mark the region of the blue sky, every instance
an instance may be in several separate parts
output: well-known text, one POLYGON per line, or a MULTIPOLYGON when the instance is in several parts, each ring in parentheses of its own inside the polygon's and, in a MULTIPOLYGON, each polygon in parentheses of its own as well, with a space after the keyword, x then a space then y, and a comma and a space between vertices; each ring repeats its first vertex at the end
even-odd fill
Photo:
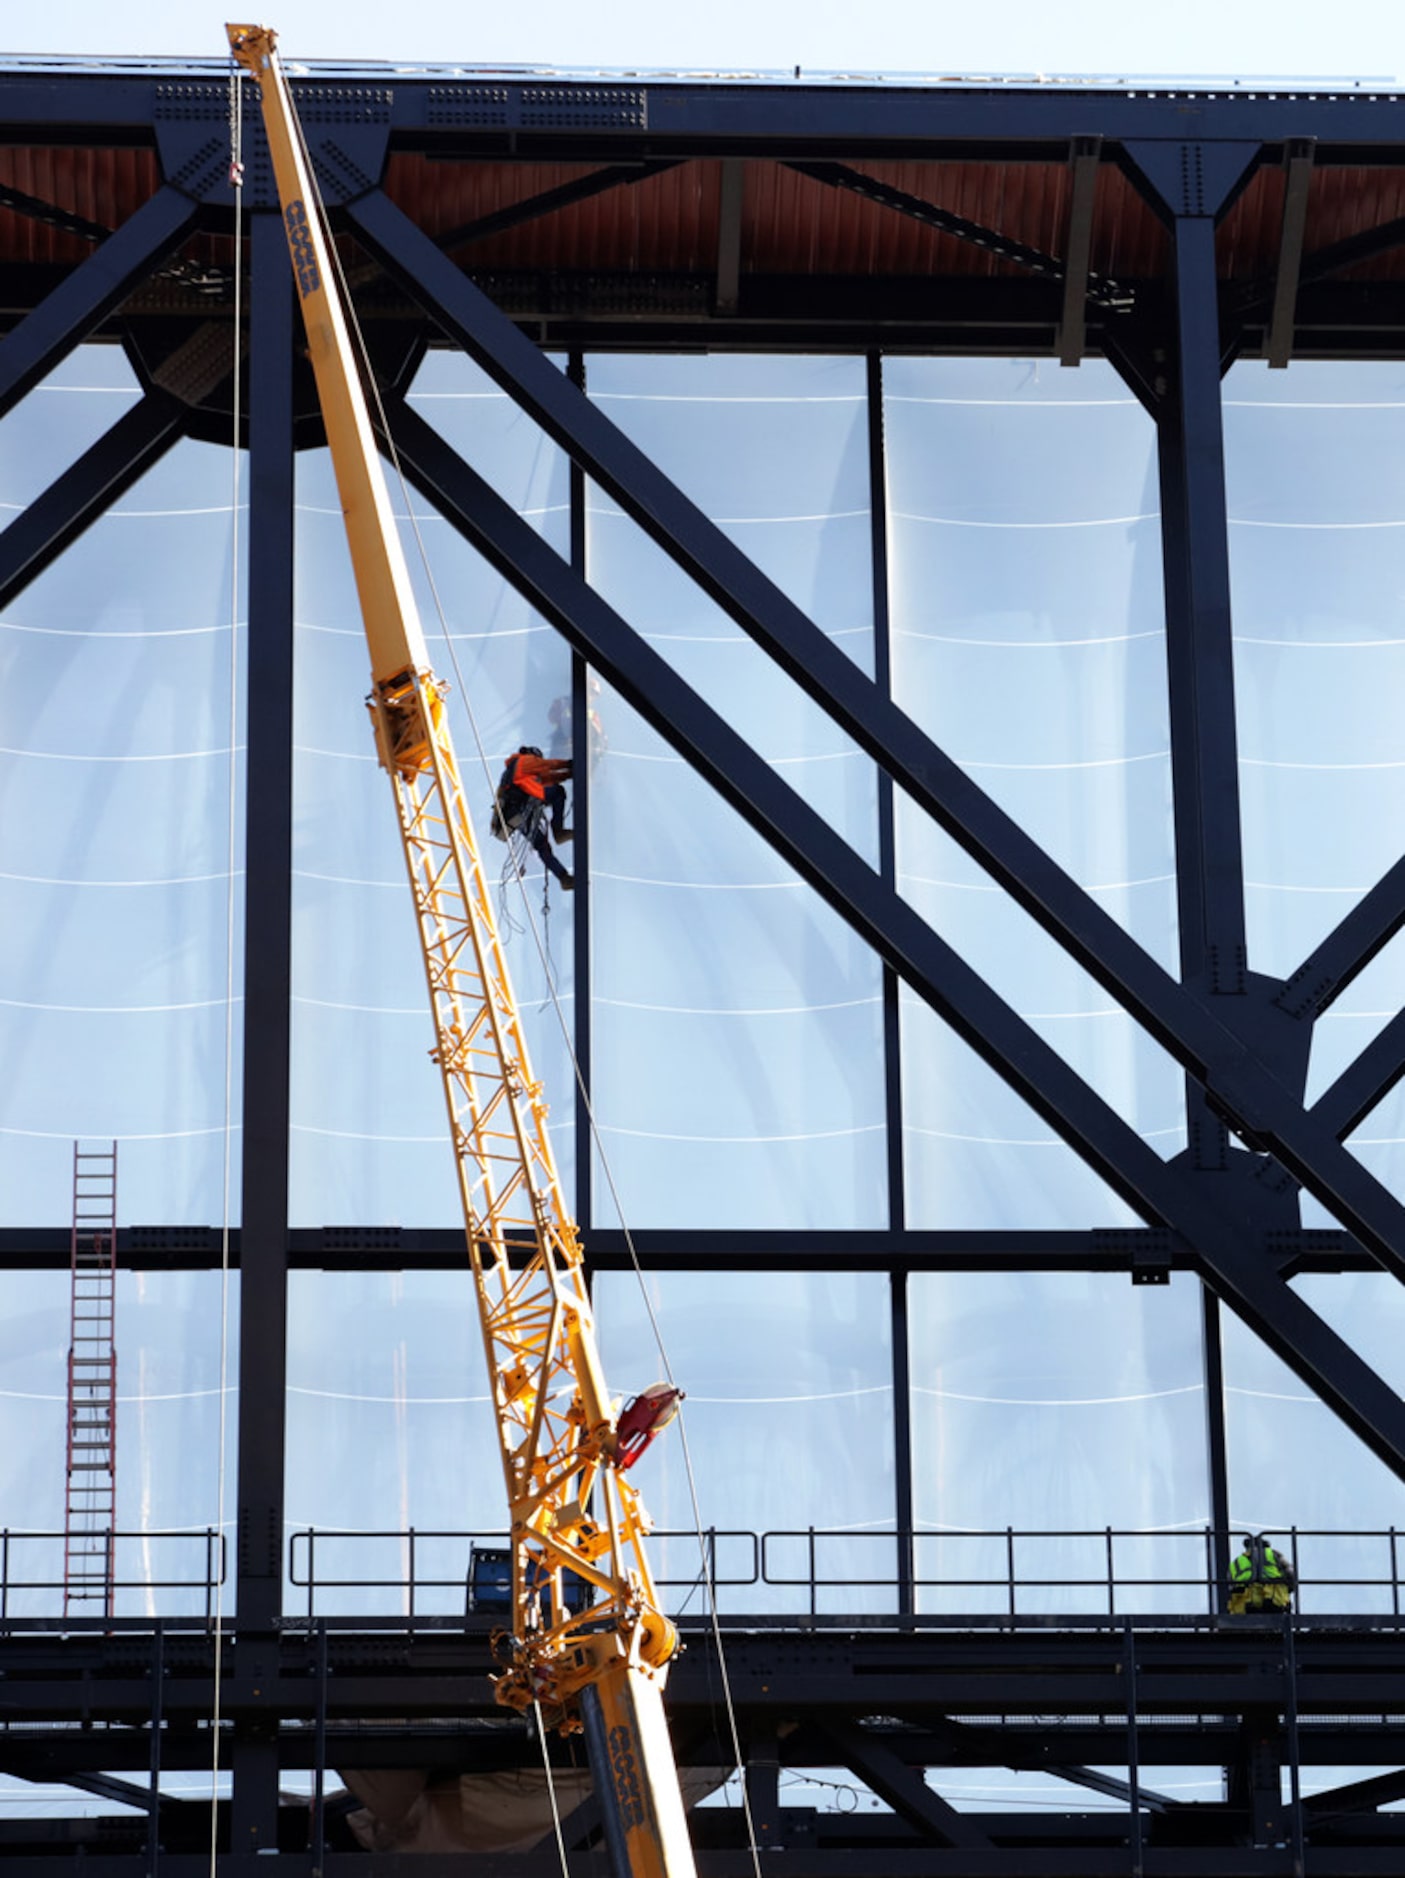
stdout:
MULTIPOLYGON (((622 66, 628 65, 867 71, 1397 77, 1404 66, 1402 12, 1383 0, 1348 0, 1330 8, 1297 0, 1269 11, 1226 6, 1223 0, 1181 0, 1173 7, 1139 7, 1122 0, 1076 0, 1072 8, 1052 8, 1043 0, 1010 0, 998 7, 945 7, 909 0, 865 7, 837 0, 712 0, 704 7, 662 6, 655 0, 538 0, 531 6, 477 8, 434 0, 409 0, 392 10, 347 4, 345 0, 277 0, 268 15, 289 57, 622 66)), ((3 43, 9 53, 218 55, 223 45, 222 10, 191 7, 188 0, 153 0, 139 8, 119 9, 102 0, 58 0, 57 5, 9 8, 3 43)))

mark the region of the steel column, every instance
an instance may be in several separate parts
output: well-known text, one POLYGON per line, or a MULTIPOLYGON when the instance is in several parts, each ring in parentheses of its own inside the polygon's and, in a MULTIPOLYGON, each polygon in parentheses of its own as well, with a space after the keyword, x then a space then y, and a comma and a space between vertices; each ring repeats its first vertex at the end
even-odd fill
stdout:
MULTIPOLYGON (((911 1391, 911 1357, 908 1276, 896 1270, 890 1276, 890 1317, 894 1469, 899 1611, 911 1614, 916 1608, 911 1391)), ((882 361, 876 352, 866 360, 866 406, 868 441, 874 683, 885 696, 892 698, 892 657, 887 516, 887 490, 882 361)), ((888 1229, 901 1231, 906 1223, 906 1199, 900 980, 887 963, 881 966, 882 985, 888 1229)), ((890 775, 877 770, 878 851, 879 871, 885 882, 896 891, 897 868, 894 787, 890 775)))
POLYGON ((1206 1286, 1201 1290, 1202 1355, 1205 1414, 1205 1436, 1211 1529, 1213 1533, 1212 1562, 1218 1594, 1218 1608, 1225 1608, 1231 1559, 1228 1534, 1230 1516, 1227 1447, 1224 1405, 1223 1350, 1220 1300, 1206 1286))
POLYGON ((1158 434, 1167 612, 1166 627, 1182 978, 1205 986, 1212 995, 1240 994, 1247 969, 1220 389, 1220 340, 1214 257, 1214 222, 1210 216, 1178 216, 1175 223, 1176 367, 1173 395, 1165 401, 1158 434))
MULTIPOLYGON (((575 1166, 575 1215, 578 1222, 589 1222, 594 1214, 595 1155, 590 1093, 593 1079, 593 1027, 589 868, 591 773, 590 706, 585 662, 573 655, 570 679, 573 765, 571 815, 575 833, 570 864, 578 886, 572 906, 573 964, 574 981, 573 1044, 577 1076, 573 1086, 575 1166)), ((588 578, 587 483, 579 464, 569 462, 570 565, 583 581, 588 578)), ((585 391, 586 373, 584 357, 575 352, 567 363, 571 382, 585 391)))
MULTIPOLYGON (((293 290, 281 217, 265 213, 251 217, 252 306, 249 453, 246 876, 238 1515, 238 1671, 252 1678, 264 1673, 282 1606, 284 1476, 290 1010, 293 603, 293 290)), ((277 1849, 277 1754, 258 1732, 236 1738, 233 1754, 232 1848, 239 1853, 277 1849)))

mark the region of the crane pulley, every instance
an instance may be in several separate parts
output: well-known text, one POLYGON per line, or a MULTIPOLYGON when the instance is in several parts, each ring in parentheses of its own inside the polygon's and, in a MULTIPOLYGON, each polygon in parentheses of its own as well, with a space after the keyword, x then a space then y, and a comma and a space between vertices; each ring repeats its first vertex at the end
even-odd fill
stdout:
POLYGON ((693 1863, 662 1705, 662 1685, 678 1636, 659 1603, 643 1544, 650 1522, 626 1469, 677 1405, 647 1392, 617 1419, 601 1370, 578 1230, 565 1203, 546 1126, 547 1105, 535 1079, 449 730, 445 687, 432 671, 394 519, 328 232, 273 30, 253 24, 226 28, 234 57, 256 81, 349 547, 371 663, 370 711, 377 753, 392 784, 424 962, 481 1327, 489 1367, 511 1522, 513 1629, 502 1640, 496 1699, 513 1709, 537 1709, 553 1728, 584 1730, 618 1878, 691 1878, 693 1863), (587 1587, 585 1603, 566 1597, 567 1585, 587 1587))

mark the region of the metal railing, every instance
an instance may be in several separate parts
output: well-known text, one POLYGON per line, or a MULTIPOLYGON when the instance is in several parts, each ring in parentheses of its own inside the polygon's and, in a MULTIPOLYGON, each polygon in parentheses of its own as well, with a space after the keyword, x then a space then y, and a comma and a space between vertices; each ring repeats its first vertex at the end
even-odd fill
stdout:
MULTIPOLYGON (((390 1593, 398 1613, 409 1617, 469 1613, 473 1554, 505 1550, 509 1544, 508 1534, 426 1529, 348 1531, 310 1528, 292 1534, 289 1551, 289 1583, 306 1594, 305 1613, 308 1619, 325 1613, 327 1592, 390 1593), (397 1562, 399 1570, 373 1575, 377 1559, 397 1562), (318 1592, 325 1594, 321 1613, 317 1608, 318 1592)), ((683 1576, 655 1575, 660 1590, 697 1591, 700 1611, 707 1607, 701 1595, 706 1582, 727 1590, 760 1582, 761 1536, 747 1531, 726 1531, 713 1528, 700 1537, 693 1531, 654 1531, 650 1547, 662 1558, 664 1546, 690 1547, 693 1568, 683 1576)))
MULTIPOLYGON (((111 1563, 112 1606, 109 1612, 105 1593, 86 1611, 83 1600, 70 1597, 67 1619, 180 1615, 212 1621, 217 1589, 227 1581, 227 1545, 217 1528, 192 1530, 138 1531, 115 1529, 94 1533, 111 1563)), ((64 1615, 65 1532, 0 1529, 0 1624, 15 1619, 47 1618, 64 1615)))
MULTIPOLYGON (((1240 1530, 1016 1529, 881 1531, 809 1527, 760 1531, 711 1528, 702 1533, 658 1530, 650 1538, 657 1583, 673 1616, 706 1615, 710 1582, 721 1610, 760 1616, 988 1618, 1210 1616, 1224 1612, 1228 1588, 1222 1567, 1240 1548, 1240 1530)), ((505 1533, 439 1529, 304 1529, 292 1533, 288 1552, 289 1616, 462 1617, 502 1611, 506 1599, 471 1595, 473 1560, 507 1549, 505 1533)), ((1399 1619, 1405 1609, 1405 1536, 1398 1530, 1288 1528, 1270 1535, 1297 1568, 1293 1608, 1302 1615, 1399 1619)), ((219 1588, 227 1583, 227 1542, 214 1527, 192 1531, 115 1531, 101 1536, 112 1549, 115 1619, 182 1616, 212 1622, 219 1588)), ((61 1617, 64 1591, 64 1532, 0 1530, 0 1622, 61 1617)))
MULTIPOLYGON (((853 1615, 1031 1617, 1211 1616, 1226 1609, 1226 1564, 1240 1548, 1240 1531, 1093 1528, 871 1531, 810 1527, 761 1532, 709 1529, 700 1537, 692 1531, 656 1531, 650 1540, 657 1582, 673 1615, 707 1611, 706 1582, 710 1580, 721 1608, 737 1612, 815 1617, 853 1615)), ((308 1617, 374 1610, 406 1617, 468 1615, 472 1556, 508 1546, 506 1534, 414 1529, 361 1531, 306 1529, 292 1535, 289 1558, 292 1605, 308 1617)), ((1274 1545, 1294 1562, 1298 1580, 1292 1606, 1300 1612, 1400 1618, 1405 1597, 1401 1534, 1393 1528, 1370 1530, 1285 1529, 1272 1535, 1274 1545)))

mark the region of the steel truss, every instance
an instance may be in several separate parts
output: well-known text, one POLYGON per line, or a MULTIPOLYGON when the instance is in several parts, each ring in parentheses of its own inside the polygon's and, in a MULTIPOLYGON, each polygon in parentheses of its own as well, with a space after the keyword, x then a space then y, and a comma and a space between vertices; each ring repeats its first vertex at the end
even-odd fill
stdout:
MULTIPOLYGON (((1405 1404, 1289 1286, 1300 1271, 1383 1269, 1405 1279, 1405 1212, 1341 1143, 1405 1073, 1405 1017, 1397 1018, 1311 1107, 1304 1095, 1311 1026, 1405 923, 1405 860, 1281 983, 1246 967, 1219 382, 1234 358, 1405 357, 1405 287, 1388 266, 1405 224, 1385 191, 1377 222, 1313 248, 1305 233, 1318 184, 1401 170, 1405 104, 1393 98, 1224 95, 1185 99, 1114 92, 453 80, 351 74, 301 88, 313 153, 347 251, 398 454, 413 484, 877 951, 887 970, 890 1229, 853 1235, 636 1233, 640 1256, 655 1268, 879 1268, 892 1274, 900 1525, 907 1526, 906 1274, 926 1269, 1116 1269, 1153 1284, 1178 1269, 1203 1277, 1209 1369, 1227 1303, 1394 1472, 1405 1477, 1405 1404), (1109 358, 1156 422, 1159 438, 1182 971, 1168 976, 892 703, 885 660, 884 539, 875 519, 876 678, 869 682, 582 394, 580 354, 677 345, 861 352, 869 360, 874 488, 882 486, 881 360, 891 350, 1109 358), (872 757, 881 770, 879 866, 861 859, 584 583, 579 514, 589 475, 872 757), (908 1230, 903 1216, 896 1005, 901 981, 938 1012, 1146 1222, 1138 1232, 948 1234, 908 1230), (894 790, 906 791, 1175 1059, 1187 1077, 1191 1146, 1167 1165, 905 903, 894 885, 894 790), (403 396, 425 346, 449 342, 467 352, 573 460, 574 552, 560 558, 410 409, 403 396), (720 207, 711 269, 474 268, 475 244, 689 165, 717 171, 720 207), (995 257, 986 273, 770 272, 743 266, 744 173, 787 166, 803 183, 995 257), (1055 250, 874 175, 892 161, 1064 167, 1069 205, 1055 250), (588 172, 431 236, 395 198, 387 166, 405 156, 452 163, 569 162, 588 172), (1237 203, 1273 183, 1279 234, 1261 263, 1237 272, 1222 235, 1237 203), (1161 226, 1140 268, 1093 269, 1111 204, 1130 202, 1161 226), (1298 1190, 1323 1202, 1337 1229, 1302 1231, 1298 1190), (575 355, 563 375, 543 349, 575 355)), ((1405 1855, 1399 1816, 1376 1810, 1405 1793, 1400 1628, 1201 1621, 936 1628, 910 1616, 901 1628, 788 1632, 761 1620, 728 1642, 758 1837, 816 1878, 869 1874, 1394 1873, 1405 1855), (1029 1815, 958 1812, 940 1797, 941 1769, 1038 1767, 1070 1783, 1068 1807, 1029 1815), (781 1771, 846 1767, 892 1810, 837 1818, 782 1805, 781 1771), (1184 1807, 1155 1787, 1157 1765, 1229 1767, 1223 1804, 1184 1807), (1307 1765, 1379 1765, 1382 1774, 1285 1806, 1281 1779, 1307 1765), (1124 1802, 1107 1813, 1079 1810, 1087 1788, 1124 1802)), ((293 458, 319 437, 265 156, 248 124, 251 275, 245 437, 252 452, 243 1225, 235 1246, 244 1318, 262 1333, 241 1350, 238 1593, 221 1668, 234 1790, 222 1827, 230 1873, 279 1848, 295 1870, 400 1869, 351 1845, 325 1806, 279 1807, 283 1771, 391 1764, 478 1769, 535 1759, 517 1721, 490 1717, 486 1642, 471 1623, 392 1634, 289 1627, 281 1611, 286 1278, 293 1266, 460 1264, 459 1235, 363 1228, 290 1233, 287 1218, 293 458)), ((12 600, 182 435, 228 441, 233 367, 225 83, 213 68, 164 75, 0 72, 8 143, 147 154, 153 186, 116 228, 23 190, 0 185, 0 220, 31 220, 87 245, 71 264, 9 256, 0 273, 0 414, 90 337, 122 341, 144 397, 0 534, 0 605, 12 600)), ((212 1639, 177 1627, 47 1632, 0 1633, 0 1719, 0 1769, 137 1805, 137 1821, 24 1820, 0 1831, 9 1856, 82 1850, 90 1875, 207 1870, 208 1829, 154 1790, 160 1772, 209 1763, 212 1639)), ((708 1638, 699 1635, 670 1688, 680 1759, 715 1765, 708 1638)), ((120 1264, 194 1268, 219 1261, 212 1232, 160 1227, 118 1233, 120 1264)), ((726 1878, 745 1869, 735 1814, 697 1814, 701 1868, 726 1878)), ((68 1233, 0 1232, 5 1268, 66 1262, 68 1233)), ((1226 1526, 1223 1413, 1207 1389, 1214 1525, 1226 1526)), ((619 1234, 586 1229, 587 1257, 601 1270, 623 1262, 619 1234)), ((582 983, 589 944, 584 907, 576 925, 582 983)), ((575 1210, 591 1218, 586 1164, 575 1210)))
MULTIPOLYGON (((939 1625, 932 1620, 853 1631, 841 1619, 784 1632, 760 1619, 728 1620, 722 1638, 748 1766, 748 1792, 757 1844, 813 1878, 847 1878, 866 1869, 947 1877, 1142 1872, 1212 1878, 1301 1869, 1353 1878, 1396 1872, 1405 1849, 1405 1816, 1378 1809, 1405 1794, 1399 1763, 1405 1712, 1405 1639, 1399 1619, 1282 1624, 1278 1619, 1088 1619, 1061 1628, 1000 1619, 939 1625), (1043 1804, 1022 1812, 958 1810, 939 1791, 994 1766, 1039 1774, 1043 1804), (785 1787, 808 1776, 865 1784, 891 1811, 848 1812, 785 1804, 785 1787), (1229 1770, 1224 1800, 1187 1802, 1158 1784, 1165 1770, 1229 1770), (1378 1766, 1383 1772, 1330 1788, 1295 1806, 1282 1796, 1315 1768, 1378 1766), (1067 1789, 1066 1807, 1046 1805, 1051 1782, 1067 1789)), ((331 1624, 287 1625, 251 1667, 237 1639, 223 1645, 221 1709, 236 1739, 260 1740, 288 1784, 311 1774, 309 1798, 282 1806, 275 1839, 289 1870, 401 1872, 400 1854, 359 1851, 332 1792, 357 1770, 430 1769, 436 1786, 507 1770, 540 1771, 542 1749, 521 1717, 504 1717, 489 1693, 487 1618, 382 1626, 373 1637, 331 1624)), ((86 1869, 113 1878, 149 1871, 153 1847, 168 1878, 208 1869, 209 1807, 160 1795, 160 1779, 208 1769, 215 1644, 208 1632, 176 1625, 127 1633, 119 1626, 54 1638, 12 1628, 5 1637, 7 1719, 23 1712, 26 1728, 0 1737, 0 1773, 63 1782, 140 1811, 36 1831, 31 1821, 0 1830, 8 1852, 83 1848, 86 1869), (86 1731, 73 1731, 71 1685, 54 1674, 60 1653, 67 1677, 83 1678, 86 1731)), ((681 1768, 707 1771, 730 1761, 716 1702, 717 1666, 711 1634, 695 1626, 670 1685, 671 1725, 681 1768)), ((693 1814, 701 1871, 723 1878, 748 1868, 743 1815, 737 1805, 693 1814)), ((595 1870, 598 1821, 588 1801, 564 1823, 572 1869, 595 1870)), ((221 1804, 222 1870, 244 1870, 237 1802, 221 1804)), ((502 1871, 556 1869, 555 1844, 509 1858, 502 1871)), ((450 1863, 416 1855, 415 1870, 450 1871, 450 1863)), ((557 1765, 570 1767, 569 1747, 556 1744, 557 1765)))

